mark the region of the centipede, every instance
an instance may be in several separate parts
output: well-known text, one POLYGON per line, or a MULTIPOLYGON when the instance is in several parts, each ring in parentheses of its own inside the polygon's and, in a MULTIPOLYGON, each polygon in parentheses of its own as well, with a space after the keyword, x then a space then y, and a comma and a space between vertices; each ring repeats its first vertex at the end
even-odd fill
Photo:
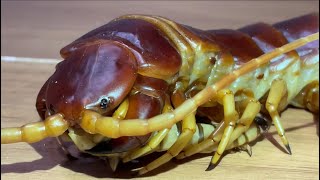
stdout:
POLYGON ((143 175, 165 164, 173 159, 182 159, 201 153, 212 155, 206 171, 212 170, 217 167, 224 154, 233 149, 247 149, 249 143, 254 141, 273 124, 284 148, 291 154, 289 139, 281 122, 281 113, 289 106, 300 108, 315 114, 319 114, 319 13, 311 13, 273 24, 259 22, 236 29, 202 30, 178 23, 165 17, 149 15, 132 14, 119 17, 85 34, 60 50, 60 54, 63 60, 56 65, 55 71, 47 80, 39 91, 35 106, 42 121, 29 123, 18 127, 1 127, 1 144, 25 142, 31 144, 47 138, 55 137, 68 156, 68 150, 63 146, 66 142, 74 144, 81 153, 102 158, 109 162, 114 172, 119 163, 127 163, 156 152, 163 152, 163 154, 137 170, 138 175, 143 175))

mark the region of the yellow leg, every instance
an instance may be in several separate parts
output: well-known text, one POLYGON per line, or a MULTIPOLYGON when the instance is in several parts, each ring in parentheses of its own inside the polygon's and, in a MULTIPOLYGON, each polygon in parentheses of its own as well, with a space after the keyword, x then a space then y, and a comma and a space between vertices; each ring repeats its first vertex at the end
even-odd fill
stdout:
MULTIPOLYGON (((120 104, 120 105, 117 109, 113 114, 112 117, 119 120, 123 120, 125 117, 127 113, 129 105, 129 102, 127 98, 120 104)), ((97 144, 102 141, 102 140, 106 138, 106 137, 98 133, 93 136, 93 142, 97 144)))
POLYGON ((166 136, 170 130, 171 129, 164 129, 159 132, 154 136, 153 136, 147 144, 143 147, 138 149, 127 155, 123 158, 123 163, 128 162, 132 160, 140 157, 155 149, 162 141, 166 136))
MULTIPOLYGON (((222 90, 218 92, 217 96, 217 100, 223 105, 224 109, 224 119, 225 119, 209 137, 202 142, 196 145, 194 145, 190 147, 176 157, 178 159, 182 159, 205 150, 216 145, 224 136, 224 141, 228 142, 228 138, 229 138, 235 123, 238 118, 238 115, 235 109, 234 95, 233 94, 230 90, 222 90), (230 124, 231 126, 232 129, 230 129, 230 124)), ((220 148, 221 150, 221 146, 219 144, 220 148)), ((225 145, 222 144, 224 147, 226 144, 225 145)))
POLYGON ((125 117, 127 113, 129 105, 129 101, 126 97, 125 101, 123 101, 116 111, 113 113, 112 117, 118 119, 123 120, 125 117))
POLYGON ((253 121, 256 116, 260 111, 261 107, 260 102, 256 100, 249 100, 249 102, 246 107, 242 115, 233 132, 229 140, 227 147, 229 146, 237 139, 246 131, 248 130, 253 121))
MULTIPOLYGON (((154 136, 152 137, 146 145, 140 148, 135 150, 127 155, 123 158, 123 162, 128 162, 132 160, 142 156, 150 152, 156 148, 159 145, 169 132, 170 130, 171 129, 167 128, 160 131, 154 136)), ((174 110, 173 109, 170 103, 170 101, 171 100, 167 99, 163 109, 162 113, 170 112, 174 110)))
POLYGON ((195 113, 192 113, 192 114, 188 116, 184 119, 182 121, 182 132, 178 139, 177 140, 169 149, 166 153, 143 168, 139 171, 139 175, 144 174, 164 164, 169 161, 174 157, 178 155, 184 147, 188 144, 196 130, 196 124, 195 113))
MULTIPOLYGON (((119 120, 123 120, 125 118, 128 111, 129 105, 129 101, 127 97, 120 105, 117 109, 113 114, 112 117, 119 120)), ((115 172, 120 160, 120 158, 116 156, 111 156, 107 157, 110 166, 113 171, 114 172, 115 172)), ((97 141, 97 143, 101 141, 106 137, 100 134, 96 134, 93 139, 95 141, 97 141)))
MULTIPOLYGON (((252 123, 251 124, 249 128, 244 132, 236 139, 231 143, 229 143, 226 149, 228 150, 234 148, 242 146, 249 143, 253 141, 261 135, 260 128, 254 122, 252 123)), ((250 152, 248 152, 251 157, 250 152)))
MULTIPOLYGON (((186 149, 182 152, 175 158, 179 159, 182 159, 198 153, 216 145, 221 139, 224 133, 226 121, 222 121, 213 133, 206 139, 202 142, 196 145, 191 146, 186 149)), ((223 104, 224 108, 224 117, 228 119, 232 119, 232 115, 228 113, 230 106, 227 104, 230 100, 228 99, 233 99, 231 106, 232 107, 235 107, 234 100, 234 97, 231 91, 229 90, 220 90, 217 95, 217 99, 219 103, 223 104)), ((233 109, 235 113, 235 108, 233 108, 233 109)), ((237 113, 236 116, 237 118, 237 113)))
MULTIPOLYGON (((260 129, 257 124, 253 122, 249 128, 236 139, 230 144, 230 142, 226 148, 226 150, 229 150, 234 148, 243 146, 248 143, 253 141, 261 135, 260 129)), ((217 150, 217 145, 216 145, 209 147, 210 148, 204 150, 198 153, 209 153, 213 152, 217 150)), ((249 154, 251 153, 249 152, 248 152, 249 154)))
POLYGON ((182 159, 193 155, 203 151, 215 145, 220 141, 223 134, 223 132, 225 128, 225 122, 222 121, 218 126, 214 132, 206 139, 198 144, 193 145, 189 147, 182 152, 177 156, 175 157, 178 159, 182 159))
POLYGON ((208 166, 207 170, 210 170, 214 168, 217 164, 226 147, 228 144, 230 138, 235 126, 236 122, 238 119, 238 114, 235 109, 235 102, 233 93, 229 90, 225 90, 227 91, 220 91, 217 95, 222 96, 221 99, 223 100, 224 112, 224 119, 226 126, 222 137, 217 150, 214 155, 209 166, 208 166))
POLYGON ((280 79, 277 79, 272 82, 272 83, 269 94, 267 100, 266 104, 266 108, 270 115, 274 124, 281 139, 289 154, 291 154, 291 150, 289 144, 289 143, 285 135, 285 132, 280 121, 280 117, 278 111, 278 107, 282 99, 286 93, 287 92, 287 88, 285 83, 284 81, 280 79))

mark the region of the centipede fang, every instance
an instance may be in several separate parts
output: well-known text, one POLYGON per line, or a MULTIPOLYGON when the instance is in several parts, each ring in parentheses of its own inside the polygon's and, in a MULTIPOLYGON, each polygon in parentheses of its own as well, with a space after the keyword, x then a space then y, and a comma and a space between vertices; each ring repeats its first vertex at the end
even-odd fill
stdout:
POLYGON ((70 141, 78 148, 80 152, 107 159, 115 172, 118 163, 126 163, 154 152, 166 152, 161 156, 137 171, 141 175, 153 170, 174 158, 181 159, 200 153, 208 153, 212 158, 207 170, 215 169, 224 152, 237 148, 243 149, 249 143, 257 139, 270 125, 268 116, 276 128, 284 146, 291 155, 289 140, 281 123, 280 113, 289 105, 304 109, 319 114, 319 16, 316 12, 274 24, 258 23, 242 27, 236 30, 227 29, 215 30, 202 30, 180 24, 161 16, 133 15, 122 16, 88 33, 61 49, 60 53, 63 60, 57 64, 55 72, 48 79, 40 90, 36 102, 36 109, 43 121, 31 123, 18 127, 1 128, 1 144, 22 142, 31 143, 38 142, 49 137, 56 137, 61 141, 70 141))

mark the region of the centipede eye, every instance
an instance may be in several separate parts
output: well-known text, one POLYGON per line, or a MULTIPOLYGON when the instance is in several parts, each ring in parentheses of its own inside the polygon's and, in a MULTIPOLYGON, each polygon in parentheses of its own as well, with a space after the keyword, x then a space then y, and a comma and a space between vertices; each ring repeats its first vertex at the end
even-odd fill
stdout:
POLYGON ((102 109, 106 109, 109 103, 109 99, 105 98, 103 98, 102 100, 101 98, 100 105, 101 110, 102 109))

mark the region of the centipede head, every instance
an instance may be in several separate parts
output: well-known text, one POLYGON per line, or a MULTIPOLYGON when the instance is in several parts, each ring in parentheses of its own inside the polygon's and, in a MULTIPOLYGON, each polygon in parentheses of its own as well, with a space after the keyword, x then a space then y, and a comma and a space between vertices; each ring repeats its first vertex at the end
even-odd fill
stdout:
POLYGON ((73 124, 79 119, 81 112, 85 109, 90 109, 105 115, 109 113, 122 102, 131 89, 135 81, 137 74, 137 67, 134 55, 128 49, 116 42, 105 40, 92 40, 85 43, 79 43, 75 46, 68 48, 72 49, 67 54, 63 54, 66 59, 57 64, 56 70, 43 86, 38 94, 36 105, 38 112, 43 120, 46 115, 51 115, 56 113, 60 113, 64 116, 66 120, 73 124))
MULTIPOLYGON (((49 116, 58 113, 62 114, 71 127, 77 128, 72 130, 68 129, 73 133, 73 141, 77 141, 80 136, 76 135, 80 130, 87 137, 91 135, 82 131, 78 125, 81 118, 81 115, 84 110, 91 110, 105 116, 110 116, 114 110, 126 97, 131 90, 134 83, 137 77, 137 63, 135 57, 128 48, 114 41, 90 39, 85 41, 74 43, 66 47, 61 50, 62 56, 66 59, 57 64, 56 70, 43 86, 38 95, 36 104, 37 110, 41 118, 44 119, 49 116)), ((131 148, 135 148, 138 140, 134 138, 124 137, 123 138, 109 139, 98 144, 93 150, 100 150, 103 145, 103 152, 107 154, 121 151, 125 151, 131 148)))

